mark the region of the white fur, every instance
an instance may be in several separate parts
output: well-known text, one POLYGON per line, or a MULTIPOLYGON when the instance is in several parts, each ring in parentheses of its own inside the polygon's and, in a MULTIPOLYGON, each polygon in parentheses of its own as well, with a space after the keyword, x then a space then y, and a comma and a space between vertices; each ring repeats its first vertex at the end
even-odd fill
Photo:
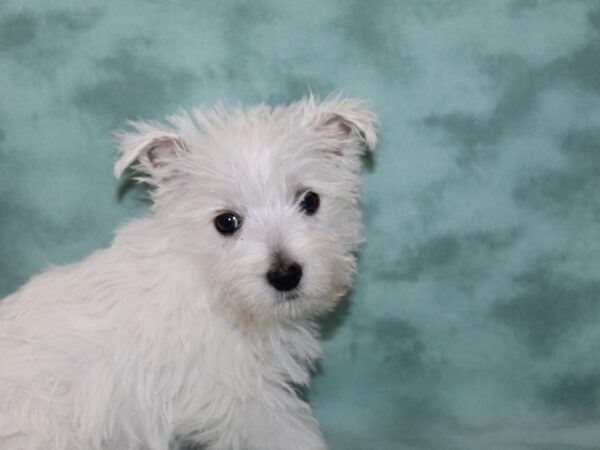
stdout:
POLYGON ((132 221, 118 232, 110 248, 99 250, 80 263, 52 269, 36 277, 0 304, 0 450, 51 450, 165 450, 181 441, 203 443, 213 450, 314 450, 327 448, 308 407, 296 394, 294 386, 308 384, 310 369, 321 353, 313 318, 332 308, 349 286, 355 266, 354 252, 360 241, 357 199, 361 153, 376 146, 375 116, 362 102, 334 96, 320 102, 311 95, 294 104, 273 108, 263 105, 246 108, 203 108, 169 117, 167 125, 141 122, 132 123, 133 131, 119 133, 120 157, 114 168, 117 177, 136 160, 138 178, 150 184, 153 206, 149 216, 132 221), (277 251, 302 264, 304 272, 296 299, 287 300, 267 283, 265 275, 277 251), (213 218, 223 210, 237 211, 243 218, 242 228, 233 236, 222 236, 214 229, 213 218), (310 217, 299 210, 297 194, 307 188, 321 195, 321 207, 310 217))

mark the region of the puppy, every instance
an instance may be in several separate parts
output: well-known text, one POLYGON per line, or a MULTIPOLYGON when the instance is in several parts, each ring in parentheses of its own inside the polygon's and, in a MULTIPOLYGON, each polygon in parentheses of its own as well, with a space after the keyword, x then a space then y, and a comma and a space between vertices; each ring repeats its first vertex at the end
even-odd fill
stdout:
POLYGON ((132 122, 130 131, 119 133, 120 153, 114 169, 117 178, 132 164, 138 179, 151 186, 152 212, 120 228, 110 248, 97 251, 80 263, 54 268, 38 276, 0 303, 0 449, 5 450, 166 450, 182 443, 199 443, 212 450, 317 450, 327 448, 307 404, 297 396, 295 387, 309 384, 309 371, 321 354, 314 318, 332 308, 349 287, 355 267, 354 251, 360 243, 357 198, 362 154, 376 146, 376 117, 364 102, 335 96, 321 102, 310 95, 294 104, 272 108, 262 104, 248 108, 201 108, 171 116, 166 123, 132 122))

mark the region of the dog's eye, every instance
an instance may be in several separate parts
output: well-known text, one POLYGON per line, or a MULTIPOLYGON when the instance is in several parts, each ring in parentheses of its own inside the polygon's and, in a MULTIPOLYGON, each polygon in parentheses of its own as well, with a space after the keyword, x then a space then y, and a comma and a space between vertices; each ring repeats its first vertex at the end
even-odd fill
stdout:
POLYGON ((302 196, 299 204, 300 208, 303 212, 308 215, 312 215, 318 210, 320 203, 320 199, 317 193, 310 191, 306 191, 302 196))
POLYGON ((226 235, 230 235, 237 231, 241 226, 242 221, 238 215, 232 212, 225 212, 215 217, 214 221, 215 227, 221 234, 226 235))

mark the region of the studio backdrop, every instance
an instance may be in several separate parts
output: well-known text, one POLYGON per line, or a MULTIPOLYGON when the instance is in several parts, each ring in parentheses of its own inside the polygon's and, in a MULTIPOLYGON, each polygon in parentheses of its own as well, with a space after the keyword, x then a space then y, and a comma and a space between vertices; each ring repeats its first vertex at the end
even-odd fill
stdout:
POLYGON ((114 229, 148 210, 143 188, 113 178, 116 150, 111 132, 130 119, 159 119, 180 109, 223 101, 229 105, 292 102, 311 90, 322 97, 337 89, 349 96, 370 99, 380 119, 380 144, 372 162, 365 167, 362 201, 365 239, 353 290, 323 326, 326 355, 306 395, 333 450, 466 449, 600 449, 600 3, 591 1, 344 1, 207 1, 3 0, 0 5, 0 298, 10 293, 30 277, 51 265, 73 262, 110 243, 114 229))

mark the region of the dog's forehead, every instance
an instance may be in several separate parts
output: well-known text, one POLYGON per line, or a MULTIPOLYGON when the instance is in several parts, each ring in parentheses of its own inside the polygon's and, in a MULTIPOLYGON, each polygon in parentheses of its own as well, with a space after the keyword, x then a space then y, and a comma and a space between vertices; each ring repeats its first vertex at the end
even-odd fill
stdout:
POLYGON ((299 126, 295 127, 285 126, 274 121, 254 121, 251 126, 234 124, 226 130, 221 130, 207 139, 199 138, 197 146, 191 156, 200 178, 199 182, 209 186, 212 195, 247 204, 269 201, 288 200, 290 195, 305 185, 311 179, 319 178, 318 172, 322 171, 322 162, 315 153, 313 137, 299 126))

